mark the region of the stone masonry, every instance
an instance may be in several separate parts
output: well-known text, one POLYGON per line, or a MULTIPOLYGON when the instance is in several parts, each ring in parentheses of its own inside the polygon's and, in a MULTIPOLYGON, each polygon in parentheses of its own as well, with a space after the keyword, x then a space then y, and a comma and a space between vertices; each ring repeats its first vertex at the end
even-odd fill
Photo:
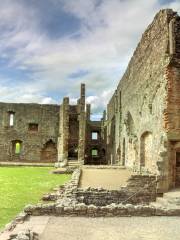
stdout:
MULTIPOLYGON (((130 179, 128 184, 124 189, 127 193, 131 191, 131 195, 127 196, 122 194, 119 200, 116 195, 113 200, 113 197, 112 191, 105 194, 106 198, 98 197, 97 199, 97 191, 100 194, 106 191, 105 189, 96 189, 96 190, 88 188, 89 189, 79 189, 79 181, 81 174, 81 170, 77 168, 74 172, 70 181, 56 190, 53 194, 49 194, 49 199, 46 195, 46 199, 52 201, 52 203, 42 203, 35 205, 29 205, 25 207, 24 211, 27 218, 29 215, 38 216, 50 215, 53 216, 76 216, 101 217, 124 216, 180 216, 180 208, 176 207, 170 208, 151 204, 150 202, 155 200, 155 196, 157 179, 152 176, 144 175, 135 175, 130 179), (84 202, 84 197, 90 202, 84 202), (111 197, 111 202, 107 197, 111 197), (94 198, 90 197, 94 194, 94 198), (81 196, 78 195, 81 191, 81 196), (92 191, 91 195, 88 194, 92 191)), ((120 189, 119 194, 123 191, 120 189)))
POLYGON ((171 188, 180 186, 180 18, 177 13, 170 9, 164 9, 159 12, 144 33, 129 63, 128 67, 107 106, 107 111, 104 111, 103 118, 99 121, 92 121, 90 116, 91 114, 91 106, 86 103, 85 84, 81 84, 80 97, 75 105, 71 105, 68 97, 64 97, 62 105, 17 104, 12 103, 0 103, 0 161, 29 162, 56 162, 56 167, 62 167, 73 164, 77 166, 85 164, 94 165, 122 165, 128 168, 131 168, 139 174, 151 174, 158 175, 160 180, 157 187, 159 193, 162 193, 171 188))
POLYGON ((180 17, 170 9, 166 9, 160 11, 155 17, 153 22, 149 25, 136 49, 127 69, 109 103, 107 109, 107 158, 110 163, 123 165, 132 168, 136 171, 157 174, 161 176, 161 180, 158 185, 158 191, 163 192, 171 188, 179 185, 180 149, 180 17))
POLYGON ((58 132, 59 112, 59 105, 48 105, 30 104, 0 103, 0 161, 29 162, 57 162, 57 148, 56 150, 58 132), (14 117, 10 127, 10 115, 14 117), (16 152, 18 144, 20 144, 20 152, 16 152))
POLYGON ((0 162, 12 162, 35 163, 55 162, 57 167, 67 166, 70 161, 77 164, 93 164, 106 163, 105 152, 106 151, 105 134, 102 137, 103 121, 91 121, 90 117, 91 113, 91 108, 88 103, 86 107, 85 96, 85 84, 81 84, 81 94, 76 105, 70 105, 69 97, 64 97, 62 105, 48 105, 17 103, 0 103, 0 149, 1 153, 0 158, 0 162), (93 140, 92 135, 93 131, 97 135, 97 139, 93 140), (92 155, 92 150, 95 151, 95 156, 92 155))

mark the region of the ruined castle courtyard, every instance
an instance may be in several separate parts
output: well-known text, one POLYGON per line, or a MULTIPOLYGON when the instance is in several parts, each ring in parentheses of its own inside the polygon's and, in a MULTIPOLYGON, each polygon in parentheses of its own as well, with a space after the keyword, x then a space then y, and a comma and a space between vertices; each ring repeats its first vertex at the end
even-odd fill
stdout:
POLYGON ((179 219, 180 215, 180 16, 171 9, 163 9, 158 12, 144 33, 135 51, 123 76, 115 90, 100 120, 92 120, 91 105, 86 102, 86 92, 89 88, 83 82, 80 87, 80 96, 75 104, 71 104, 70 98, 66 96, 60 105, 54 104, 0 103, 0 165, 55 166, 51 174, 71 174, 71 180, 44 195, 38 204, 28 205, 21 212, 5 229, 0 236, 0 240, 54 240, 58 239, 71 240, 91 239, 104 240, 159 240, 180 239, 179 219))

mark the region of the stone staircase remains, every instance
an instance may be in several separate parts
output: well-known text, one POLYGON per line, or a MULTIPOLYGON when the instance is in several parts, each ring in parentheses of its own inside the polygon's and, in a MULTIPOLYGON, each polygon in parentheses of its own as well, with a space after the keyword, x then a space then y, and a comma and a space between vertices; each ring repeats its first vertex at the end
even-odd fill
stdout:
POLYGON ((156 202, 151 203, 151 205, 158 207, 171 208, 175 208, 180 209, 180 188, 175 188, 177 189, 172 189, 172 190, 168 192, 163 194, 163 197, 160 197, 156 198, 156 202))
POLYGON ((68 161, 68 165, 70 168, 74 168, 74 169, 79 167, 80 165, 79 161, 75 160, 70 160, 68 161))

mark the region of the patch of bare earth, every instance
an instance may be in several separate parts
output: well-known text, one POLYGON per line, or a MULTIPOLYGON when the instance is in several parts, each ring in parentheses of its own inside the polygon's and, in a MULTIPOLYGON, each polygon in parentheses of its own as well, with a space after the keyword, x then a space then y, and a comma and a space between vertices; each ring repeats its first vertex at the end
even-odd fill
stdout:
POLYGON ((121 187, 125 185, 126 185, 127 181, 130 177, 132 175, 132 171, 131 171, 127 169, 95 169, 91 168, 89 169, 82 169, 82 173, 79 187, 84 188, 88 187, 97 188, 101 187, 105 189, 112 190, 117 190, 121 187))

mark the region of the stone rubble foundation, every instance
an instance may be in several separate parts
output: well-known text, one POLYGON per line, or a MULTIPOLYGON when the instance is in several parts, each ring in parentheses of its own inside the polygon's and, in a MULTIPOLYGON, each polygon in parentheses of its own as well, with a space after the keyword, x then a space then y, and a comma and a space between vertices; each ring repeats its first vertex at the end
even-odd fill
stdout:
POLYGON ((30 231, 32 230, 27 229, 27 230, 22 231, 17 234, 11 234, 8 240, 38 240, 39 238, 37 233, 30 231))
POLYGON ((94 217, 98 217, 129 216, 180 216, 180 208, 170 209, 160 207, 156 207, 149 205, 139 205, 125 204, 127 205, 119 204, 113 204, 101 207, 98 207, 94 205, 88 205, 88 206, 83 203, 80 203, 73 206, 67 206, 52 204, 40 204, 36 206, 28 206, 25 208, 25 212, 29 215, 38 216, 46 215, 65 216, 79 216, 94 217))
POLYGON ((151 175, 132 175, 129 180, 126 186, 122 188, 118 191, 116 190, 112 191, 103 189, 102 188, 96 189, 89 188, 83 189, 78 188, 82 169, 76 169, 73 173, 70 181, 62 186, 58 189, 52 194, 46 195, 46 199, 56 199, 55 202, 50 203, 46 204, 28 205, 24 210, 27 215, 40 216, 44 215, 67 216, 75 216, 98 217, 126 216, 180 216, 180 208, 169 209, 167 208, 151 205, 150 202, 155 201, 156 197, 156 183, 157 185, 156 177, 151 175), (92 201, 95 204, 91 204, 92 201), (109 205, 108 202, 112 202, 109 205), (88 203, 86 204, 86 200, 88 203))
MULTIPOLYGON (((119 217, 142 216, 146 217, 155 216, 180 216, 180 206, 169 206, 171 207, 150 203, 156 199, 156 192, 155 192, 157 181, 156 176, 146 175, 138 175, 136 174, 131 176, 126 186, 117 190, 111 191, 100 188, 96 189, 89 188, 83 189, 78 188, 82 169, 76 169, 73 173, 70 181, 62 186, 55 188, 53 193, 47 194, 43 197, 44 200, 53 201, 50 203, 40 203, 36 205, 29 205, 25 207, 23 212, 18 215, 11 223, 7 224, 3 232, 10 232, 19 224, 21 224, 27 220, 31 216, 70 216, 74 217, 78 216, 87 217, 119 217), (124 192, 126 193, 124 198, 122 198, 124 192), (85 202, 88 200, 87 205, 85 202), (138 203, 139 200, 142 203, 138 203), (108 202, 112 202, 109 205, 108 202), (90 203, 94 202, 94 204, 90 203)), ((10 236, 9 240, 38 240, 37 234, 29 232, 29 234, 27 229, 25 232, 10 236)))
MULTIPOLYGON (((54 189, 53 193, 46 194, 43 198, 44 200, 53 201, 50 203, 40 203, 36 205, 29 205, 25 207, 23 212, 18 215, 11 223, 6 225, 5 231, 11 232, 16 226, 16 225, 25 221, 31 216, 67 216, 98 217, 119 217, 142 216, 146 217, 151 216, 180 216, 180 206, 166 207, 162 205, 157 205, 151 202, 156 200, 156 190, 157 180, 155 176, 149 175, 138 175, 136 174, 132 175, 128 181, 126 186, 122 187, 118 190, 111 191, 100 188, 96 189, 90 188, 82 189, 78 188, 82 169, 76 169, 73 173, 70 181, 59 187, 54 189)), ((37 240, 37 236, 34 238, 29 238, 26 236, 23 240, 37 240)), ((14 238, 9 239, 16 239, 21 240, 18 236, 14 236, 14 238)))

